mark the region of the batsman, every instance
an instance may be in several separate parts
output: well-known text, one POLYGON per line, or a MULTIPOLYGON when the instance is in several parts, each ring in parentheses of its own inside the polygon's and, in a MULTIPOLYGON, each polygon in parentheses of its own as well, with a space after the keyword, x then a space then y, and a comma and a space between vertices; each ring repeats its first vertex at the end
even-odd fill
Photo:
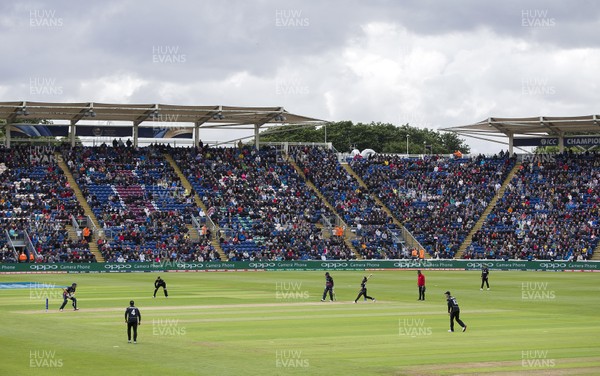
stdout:
POLYGON ((77 300, 75 296, 77 285, 78 284, 74 283, 70 286, 63 290, 63 302, 59 310, 59 311, 63 311, 64 308, 69 300, 73 301, 72 302, 72 305, 75 311, 79 310, 77 307, 77 300))
POLYGON ((372 274, 369 274, 369 276, 364 276, 361 282, 361 287, 358 295, 354 301, 354 303, 357 303, 358 299, 360 299, 362 295, 363 297, 364 295, 365 299, 369 299, 375 302, 376 300, 375 298, 368 296, 367 292, 367 288, 366 285, 368 281, 372 276, 372 274))
POLYGON ((334 286, 334 282, 329 272, 325 273, 326 280, 326 284, 322 299, 320 300, 324 302, 326 299, 327 293, 329 293, 330 301, 334 302, 334 292, 333 290, 334 286))

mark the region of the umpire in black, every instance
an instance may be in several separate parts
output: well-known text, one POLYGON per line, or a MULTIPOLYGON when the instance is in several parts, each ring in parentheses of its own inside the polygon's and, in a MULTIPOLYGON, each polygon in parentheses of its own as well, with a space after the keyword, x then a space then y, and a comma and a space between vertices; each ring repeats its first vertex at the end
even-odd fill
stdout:
POLYGON ((481 280, 482 280, 480 290, 483 290, 484 284, 485 283, 487 287, 487 291, 488 290, 490 289, 488 279, 489 274, 489 270, 487 264, 484 264, 482 267, 481 280))
POLYGON ((137 342, 137 329, 138 325, 141 325, 141 314, 138 308, 134 306, 134 302, 132 299, 130 302, 130 306, 126 309, 125 314, 125 321, 127 324, 128 343, 131 343, 131 332, 133 328, 133 340, 135 345, 137 342))
POLYGON ((161 286, 163 288, 165 297, 169 298, 168 297, 167 286, 165 281, 161 279, 161 278, 159 275, 154 283, 155 288, 153 296, 155 298, 158 290, 161 286))
POLYGON ((462 327, 462 331, 465 332, 467 328, 463 321, 460 320, 460 309, 458 304, 455 298, 451 295, 450 291, 446 291, 445 293, 447 301, 448 307, 448 312, 450 315, 450 328, 449 332, 454 332, 454 319, 462 327))
POLYGON ((330 299, 332 301, 334 301, 333 293, 334 283, 333 279, 328 272, 325 273, 326 281, 326 286, 324 291, 323 296, 321 301, 325 301, 327 293, 329 293, 330 299))

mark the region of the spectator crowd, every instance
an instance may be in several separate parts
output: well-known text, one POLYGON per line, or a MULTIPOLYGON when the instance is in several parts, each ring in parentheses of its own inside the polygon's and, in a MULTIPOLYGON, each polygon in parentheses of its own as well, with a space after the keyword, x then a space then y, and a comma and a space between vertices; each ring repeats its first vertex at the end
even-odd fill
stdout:
POLYGON ((396 155, 374 154, 364 158, 356 154, 344 167, 334 150, 319 146, 291 146, 286 154, 280 147, 264 146, 259 150, 251 146, 174 148, 160 145, 138 148, 121 142, 110 147, 104 144, 98 147, 50 147, 18 146, 0 149, 0 262, 96 262, 88 243, 94 240, 106 262, 182 262, 219 260, 221 256, 211 241, 217 242, 229 261, 325 260, 425 258, 421 250, 404 247, 399 220, 432 258, 453 258, 494 197, 499 199, 461 257, 472 259, 573 260, 589 259, 598 243, 598 224, 600 197, 600 156, 596 153, 568 153, 526 157, 501 196, 500 189, 517 160, 506 153, 490 156, 434 155, 417 158, 396 155), (57 160, 62 157, 99 222, 103 236, 86 232, 82 236, 73 235, 73 224, 85 222, 85 214, 57 160), (172 165, 173 160, 193 186, 187 191, 172 165), (196 194, 203 204, 195 204, 196 194))

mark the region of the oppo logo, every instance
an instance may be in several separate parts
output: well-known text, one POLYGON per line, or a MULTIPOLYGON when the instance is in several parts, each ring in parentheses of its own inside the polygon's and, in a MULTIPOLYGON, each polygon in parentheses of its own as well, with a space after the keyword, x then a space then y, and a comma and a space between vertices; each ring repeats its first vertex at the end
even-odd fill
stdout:
POLYGON ((104 266, 105 269, 114 270, 120 270, 127 269, 131 269, 132 266, 129 264, 116 264, 118 265, 113 264, 109 264, 104 266))
POLYGON ((30 269, 33 270, 57 270, 59 266, 55 265, 30 265, 30 269))
MULTIPOLYGON (((485 265, 482 263, 477 263, 469 262, 471 263, 467 263, 467 267, 476 268, 481 268, 485 265)), ((484 264, 487 265, 488 268, 492 268, 493 266, 493 264, 489 263, 484 264)))
POLYGON ((204 264, 200 263, 178 263, 177 262, 176 267, 185 269, 202 268, 204 264))
POLYGON ((395 262, 394 265, 396 267, 404 268, 419 267, 427 267, 427 265, 416 262, 395 262))
POLYGON ((564 268, 568 265, 564 263, 540 263, 540 267, 547 268, 564 268))
POLYGON ((275 267, 275 263, 269 263, 263 262, 265 263, 249 263, 249 267, 254 268, 262 268, 275 267))
POLYGON ((348 264, 344 262, 339 263, 335 263, 331 262, 333 263, 321 263, 321 267, 326 268, 343 268, 348 266, 348 264))

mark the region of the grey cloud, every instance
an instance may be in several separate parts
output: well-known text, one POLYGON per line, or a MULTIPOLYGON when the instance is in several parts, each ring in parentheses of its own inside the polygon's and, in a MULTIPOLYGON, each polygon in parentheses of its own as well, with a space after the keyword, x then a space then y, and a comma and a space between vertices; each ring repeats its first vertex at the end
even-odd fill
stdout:
POLYGON ((600 3, 593 1, 480 1, 386 0, 364 1, 223 1, 48 1, 41 0, 15 3, 0 2, 0 40, 5 52, 0 64, 1 100, 88 100, 179 103, 194 104, 283 105, 292 111, 332 120, 401 122, 405 119, 432 127, 463 124, 489 116, 508 115, 529 116, 547 110, 559 114, 589 114, 596 111, 597 74, 600 16, 600 3), (398 75, 398 80, 377 75, 376 81, 352 65, 358 61, 347 61, 348 50, 359 60, 366 53, 373 59, 388 59, 399 64, 389 73, 398 75), (373 51, 364 26, 373 23, 388 23, 404 34, 382 50, 373 51), (420 77, 420 66, 402 64, 418 48, 434 51, 441 56, 440 71, 427 71, 427 77, 420 77), (523 80, 529 80, 532 92, 523 89, 523 80), (44 82, 54 82, 48 85, 54 92, 44 93, 44 82), (131 87, 118 90, 119 80, 131 87))

